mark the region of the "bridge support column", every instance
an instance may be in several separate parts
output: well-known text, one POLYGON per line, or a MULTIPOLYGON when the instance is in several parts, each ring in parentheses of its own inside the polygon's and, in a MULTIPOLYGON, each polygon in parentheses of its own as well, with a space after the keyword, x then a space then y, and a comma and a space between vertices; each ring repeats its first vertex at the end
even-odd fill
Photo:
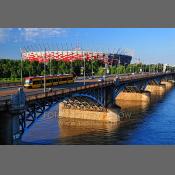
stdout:
POLYGON ((161 84, 164 84, 166 86, 166 90, 170 90, 174 85, 174 82, 170 80, 168 81, 161 81, 161 84))
POLYGON ((18 116, 17 116, 13 114, 7 110, 3 110, 5 111, 0 111, 0 144, 3 145, 9 145, 14 144, 15 137, 17 137, 19 135, 20 129, 18 116))
POLYGON ((146 91, 138 92, 124 92, 124 91, 120 93, 116 98, 116 100, 120 100, 131 101, 136 101, 145 102, 149 102, 150 100, 150 92, 146 91))
POLYGON ((1 104, 0 109, 0 144, 15 144, 18 142, 16 142, 20 137, 22 132, 24 131, 23 118, 25 114, 26 104, 26 98, 23 88, 19 88, 17 93, 11 96, 11 98, 6 101, 7 102, 1 104))
POLYGON ((71 118, 78 119, 99 121, 103 122, 116 123, 120 121, 120 116, 119 116, 117 111, 118 109, 115 111, 109 109, 100 111, 92 110, 80 109, 66 108, 64 104, 65 103, 60 103, 59 106, 59 118, 71 118))
POLYGON ((147 91, 151 92, 151 94, 158 95, 163 95, 165 93, 166 89, 166 88, 165 84, 162 84, 158 85, 147 85, 146 90, 147 91))

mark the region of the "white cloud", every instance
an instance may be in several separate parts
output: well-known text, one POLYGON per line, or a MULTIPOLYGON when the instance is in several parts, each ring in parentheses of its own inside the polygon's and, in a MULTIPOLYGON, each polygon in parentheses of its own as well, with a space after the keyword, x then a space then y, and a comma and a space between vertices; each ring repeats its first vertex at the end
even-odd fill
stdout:
POLYGON ((27 41, 32 41, 39 38, 41 39, 45 39, 47 37, 58 37, 64 35, 66 31, 64 30, 66 29, 60 28, 19 28, 17 29, 21 32, 21 36, 27 41))
POLYGON ((5 41, 8 35, 7 33, 8 29, 4 28, 0 28, 0 41, 1 43, 5 41))

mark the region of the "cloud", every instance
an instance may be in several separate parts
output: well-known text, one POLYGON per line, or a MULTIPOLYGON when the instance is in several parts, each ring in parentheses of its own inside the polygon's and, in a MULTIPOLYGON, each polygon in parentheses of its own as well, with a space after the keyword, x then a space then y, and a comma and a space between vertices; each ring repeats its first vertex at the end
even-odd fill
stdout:
POLYGON ((4 28, 0 28, 0 42, 2 43, 7 39, 8 33, 7 34, 8 30, 9 29, 4 28))
POLYGON ((27 41, 33 41, 37 39, 43 39, 51 37, 58 37, 63 36, 66 32, 66 30, 62 28, 18 28, 18 31, 21 32, 21 37, 27 41))

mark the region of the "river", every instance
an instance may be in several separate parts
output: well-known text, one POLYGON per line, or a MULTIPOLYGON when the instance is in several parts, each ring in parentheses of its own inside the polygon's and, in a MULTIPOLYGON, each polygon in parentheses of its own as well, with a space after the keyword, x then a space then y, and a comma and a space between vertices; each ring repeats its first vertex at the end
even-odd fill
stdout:
POLYGON ((175 144, 175 88, 173 88, 164 95, 162 96, 152 96, 152 100, 149 104, 130 102, 125 103, 119 102, 118 103, 122 108, 123 114, 132 118, 127 122, 122 122, 118 125, 101 123, 97 122, 77 120, 64 119, 60 120, 57 116, 58 116, 58 105, 54 106, 36 121, 30 128, 26 130, 22 137, 20 144, 50 144, 57 145, 61 144, 68 145, 68 144, 75 145, 77 144, 82 145, 135 145, 164 145, 175 144))

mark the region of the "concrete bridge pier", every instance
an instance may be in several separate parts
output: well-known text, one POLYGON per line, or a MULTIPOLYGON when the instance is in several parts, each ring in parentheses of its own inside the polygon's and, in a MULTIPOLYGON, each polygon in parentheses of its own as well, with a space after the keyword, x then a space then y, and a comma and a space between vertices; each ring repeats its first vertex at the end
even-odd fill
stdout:
POLYGON ((144 102, 150 102, 151 93, 148 91, 133 92, 129 92, 123 91, 124 92, 120 92, 118 96, 116 98, 117 102, 119 100, 131 101, 144 102))
POLYGON ((17 137, 19 137, 20 131, 19 119, 17 115, 15 115, 8 110, 3 110, 5 111, 0 111, 0 144, 3 145, 9 145, 14 144, 17 137))
POLYGON ((120 118, 119 113, 120 109, 118 108, 113 109, 111 108, 105 108, 97 103, 94 102, 90 99, 87 100, 86 98, 77 98, 75 99, 73 98, 66 101, 61 102, 59 105, 59 119, 66 118, 78 119, 83 120, 96 121, 108 123, 116 123, 120 121, 120 118), (70 102, 71 100, 72 102, 72 103, 70 102))
POLYGON ((156 84, 152 85, 147 85, 146 90, 147 91, 151 92, 151 94, 156 95, 163 95, 165 93, 166 89, 166 85, 165 84, 161 84, 159 85, 156 84))
POLYGON ((166 81, 161 81, 161 84, 164 84, 166 86, 166 90, 170 90, 174 85, 174 81, 173 80, 170 80, 166 81))
POLYGON ((21 134, 21 130, 19 129, 23 129, 20 127, 24 127, 23 123, 21 126, 20 121, 22 122, 19 117, 21 116, 23 120, 25 118, 23 117, 25 113, 26 100, 25 93, 24 93, 22 88, 19 88, 17 94, 11 96, 11 98, 8 105, 8 102, 4 103, 1 107, 0 105, 0 144, 7 144, 5 145, 15 144, 18 138, 20 138, 21 134))

